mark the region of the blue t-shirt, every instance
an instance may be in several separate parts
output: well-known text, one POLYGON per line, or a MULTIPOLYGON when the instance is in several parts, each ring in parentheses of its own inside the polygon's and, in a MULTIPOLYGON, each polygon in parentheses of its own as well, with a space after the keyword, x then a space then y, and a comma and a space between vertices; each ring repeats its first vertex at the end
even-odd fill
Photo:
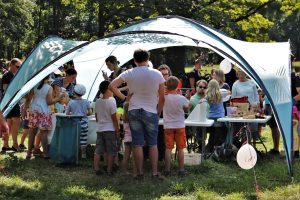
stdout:
POLYGON ((221 103, 209 104, 208 102, 209 108, 208 116, 206 116, 210 119, 214 119, 221 118, 225 116, 225 110, 223 104, 223 102, 219 102, 221 103))
POLYGON ((80 116, 87 117, 87 113, 89 108, 91 108, 89 101, 84 99, 75 99, 73 100, 72 100, 68 103, 66 111, 68 113, 70 112, 71 115, 76 115, 80 116))

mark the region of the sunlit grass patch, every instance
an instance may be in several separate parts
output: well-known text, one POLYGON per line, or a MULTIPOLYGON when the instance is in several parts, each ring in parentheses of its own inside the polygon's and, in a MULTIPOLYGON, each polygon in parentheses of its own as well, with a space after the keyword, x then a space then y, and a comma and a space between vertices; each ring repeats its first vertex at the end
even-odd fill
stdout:
POLYGON ((27 196, 34 193, 35 192, 39 191, 42 187, 42 184, 37 180, 24 180, 21 178, 17 176, 7 177, 9 176, 0 176, 0 189, 1 187, 0 193, 1 195, 10 196, 19 196, 17 197, 27 196))
POLYGON ((285 186, 279 186, 273 189, 264 191, 259 193, 259 197, 261 200, 268 199, 287 199, 296 200, 300 199, 300 184, 298 183, 294 183, 296 184, 292 184, 285 186))

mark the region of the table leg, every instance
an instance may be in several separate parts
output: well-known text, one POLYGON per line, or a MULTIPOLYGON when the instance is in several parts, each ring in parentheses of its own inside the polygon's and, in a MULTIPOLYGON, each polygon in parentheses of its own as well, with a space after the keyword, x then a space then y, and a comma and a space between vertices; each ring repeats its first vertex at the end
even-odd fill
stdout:
POLYGON ((206 127, 203 127, 202 130, 202 137, 201 135, 202 139, 202 142, 201 140, 202 145, 201 150, 201 162, 204 161, 205 147, 205 141, 206 127))
POLYGON ((231 145, 233 142, 233 127, 232 123, 228 122, 230 123, 226 123, 228 124, 228 129, 226 138, 225 143, 227 145, 231 145))

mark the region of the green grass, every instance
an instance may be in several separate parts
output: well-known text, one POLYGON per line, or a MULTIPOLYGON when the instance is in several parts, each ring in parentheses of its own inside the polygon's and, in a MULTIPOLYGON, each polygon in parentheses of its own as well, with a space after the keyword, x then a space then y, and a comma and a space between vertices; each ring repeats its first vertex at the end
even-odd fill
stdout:
MULTIPOLYGON (((14 200, 21 199, 68 199, 72 200, 87 199, 107 199, 111 200, 120 199, 161 199, 165 200, 182 199, 201 199, 205 200, 214 199, 236 200, 243 199, 279 199, 300 199, 300 162, 298 159, 293 167, 295 172, 293 183, 287 172, 287 166, 284 159, 268 157, 266 154, 262 159, 259 159, 255 167, 255 172, 259 188, 259 192, 255 193, 255 187, 254 170, 242 170, 234 161, 226 162, 216 162, 210 159, 206 160, 200 166, 186 166, 188 173, 187 177, 181 178, 175 175, 170 177, 163 181, 152 180, 150 176, 150 165, 149 161, 145 161, 145 179, 140 182, 136 181, 132 177, 124 175, 120 172, 116 173, 114 177, 98 176, 94 175, 92 167, 92 159, 82 162, 78 166, 60 167, 56 167, 54 162, 50 160, 45 160, 36 158, 29 161, 25 160, 25 152, 13 154, 2 154, 0 158, 0 199, 14 200)), ((269 128, 265 128, 262 135, 269 150, 272 146, 270 132, 269 128)), ((163 163, 159 163, 159 167, 162 172, 163 169, 163 163)), ((261 144, 257 147, 262 150, 261 144)), ((176 165, 174 161, 175 170, 176 170, 176 165)))

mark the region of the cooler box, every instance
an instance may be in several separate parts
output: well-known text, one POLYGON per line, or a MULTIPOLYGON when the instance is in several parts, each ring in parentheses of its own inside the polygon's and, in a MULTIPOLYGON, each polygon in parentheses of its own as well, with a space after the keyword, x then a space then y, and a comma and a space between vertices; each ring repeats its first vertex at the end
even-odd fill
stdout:
POLYGON ((184 164, 187 165, 191 165, 189 166, 196 165, 200 165, 201 163, 201 154, 197 153, 185 153, 184 156, 184 164))
POLYGON ((56 124, 55 129, 52 140, 51 141, 49 149, 49 154, 50 158, 56 162, 58 164, 78 164, 79 144, 79 139, 81 128, 81 126, 80 121, 82 117, 80 116, 73 116, 61 114, 62 115, 58 114, 56 116, 56 124))

